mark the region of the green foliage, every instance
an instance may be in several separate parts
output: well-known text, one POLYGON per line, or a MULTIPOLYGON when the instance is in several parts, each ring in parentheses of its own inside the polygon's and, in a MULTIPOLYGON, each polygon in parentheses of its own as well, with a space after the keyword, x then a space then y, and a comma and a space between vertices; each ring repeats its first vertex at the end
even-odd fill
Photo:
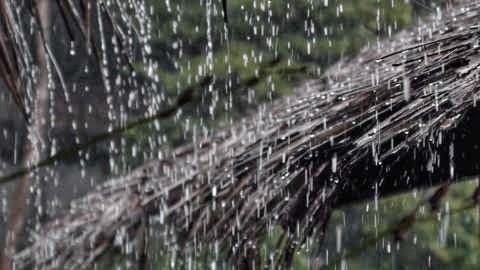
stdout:
POLYGON ((433 215, 428 205, 419 208, 417 220, 407 234, 405 240, 401 242, 396 242, 391 234, 383 236, 382 232, 398 224, 399 219, 409 214, 420 202, 432 194, 434 190, 416 191, 382 200, 377 203, 369 202, 348 207, 336 213, 330 225, 324 249, 328 249, 332 257, 337 256, 364 244, 370 237, 378 237, 376 244, 364 249, 358 254, 345 260, 349 269, 411 269, 477 269, 480 264, 478 253, 480 246, 480 225, 479 216, 480 206, 457 212, 453 211, 471 202, 470 198, 479 181, 472 181, 453 185, 442 202, 440 212, 450 212, 450 215, 433 214, 438 216, 437 220, 421 219, 433 215), (336 252, 336 230, 342 231, 342 249, 340 253, 336 252))
POLYGON ((322 1, 294 0, 296 1, 228 0, 229 24, 227 28, 224 24, 219 0, 204 1, 152 1, 155 17, 155 32, 159 36, 154 41, 152 57, 159 61, 161 74, 166 76, 160 78, 167 88, 176 87, 180 76, 195 76, 199 67, 206 65, 208 50, 212 51, 214 55, 213 73, 219 77, 225 77, 227 73, 227 66, 231 65, 231 71, 244 75, 248 71, 252 72, 259 63, 270 61, 273 56, 283 55, 291 62, 308 63, 324 67, 336 61, 343 56, 354 54, 369 41, 373 41, 378 37, 383 37, 412 24, 413 14, 411 5, 404 1, 393 0, 339 1, 331 1, 327 7, 322 1), (245 66, 245 57, 252 58, 245 66), (213 2, 210 9, 207 2, 213 2), (207 14, 211 14, 209 24, 207 14))
POLYGON ((228 0, 228 26, 224 21, 222 0, 176 1, 163 1, 149 0, 153 16, 152 27, 153 34, 151 60, 157 63, 153 75, 150 67, 137 65, 136 70, 142 75, 157 76, 166 98, 164 102, 175 98, 182 90, 207 75, 214 75, 215 83, 208 89, 199 89, 195 101, 183 109, 175 119, 162 122, 160 130, 145 128, 129 137, 146 147, 147 143, 142 137, 160 132, 166 135, 165 146, 177 146, 191 139, 191 130, 185 130, 186 125, 198 124, 197 128, 217 128, 247 114, 261 104, 291 93, 294 85, 303 79, 320 74, 326 67, 340 59, 354 55, 364 46, 391 35, 397 31, 413 24, 416 9, 406 0, 373 0, 357 1, 339 0, 319 1, 305 0, 283 1, 257 0, 228 0), (287 73, 278 72, 289 69, 287 73))

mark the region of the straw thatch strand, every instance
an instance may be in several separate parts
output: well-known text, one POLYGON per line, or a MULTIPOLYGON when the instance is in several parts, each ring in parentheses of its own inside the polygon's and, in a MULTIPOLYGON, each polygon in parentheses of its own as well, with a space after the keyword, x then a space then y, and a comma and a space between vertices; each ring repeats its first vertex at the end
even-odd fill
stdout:
POLYGON ((333 209, 344 204, 477 174, 480 163, 478 150, 480 129, 474 120, 478 119, 479 72, 480 3, 466 1, 462 5, 434 16, 423 24, 363 50, 357 58, 339 63, 327 71, 321 79, 307 82, 297 90, 295 96, 284 98, 234 126, 208 137, 195 136, 192 144, 173 151, 169 157, 148 163, 128 175, 110 181, 81 199, 74 201, 65 216, 46 224, 33 235, 32 244, 15 257, 19 268, 33 265, 40 268, 76 268, 88 266, 108 250, 123 247, 138 237, 142 222, 147 219, 149 228, 157 233, 165 250, 188 255, 194 254, 205 242, 227 248, 229 257, 236 258, 239 267, 255 263, 256 242, 274 225, 282 225, 285 234, 275 257, 272 263, 289 264, 294 251, 309 237, 321 237, 333 209))

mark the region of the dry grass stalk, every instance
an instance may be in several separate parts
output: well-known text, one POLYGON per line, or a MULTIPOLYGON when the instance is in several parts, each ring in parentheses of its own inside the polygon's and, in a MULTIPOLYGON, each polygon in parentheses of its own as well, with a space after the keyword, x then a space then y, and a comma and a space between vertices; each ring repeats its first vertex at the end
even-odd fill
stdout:
MULTIPOLYGON (((16 255, 18 268, 34 265, 41 268, 78 268, 88 266, 108 250, 120 247, 135 238, 144 217, 149 216, 149 226, 155 229, 164 244, 166 250, 194 254, 200 241, 216 243, 228 248, 230 255, 240 257, 255 248, 255 242, 273 225, 281 225, 285 230, 285 241, 278 253, 287 265, 294 250, 308 237, 321 236, 332 208, 338 205, 347 190, 354 190, 355 185, 366 185, 357 181, 356 166, 392 168, 412 149, 422 146, 434 150, 445 145, 443 134, 455 128, 467 112, 476 106, 479 88, 478 69, 480 65, 479 34, 480 2, 466 1, 454 9, 444 11, 441 18, 434 16, 427 22, 364 51, 357 58, 339 63, 318 80, 307 82, 294 97, 285 98, 235 126, 206 138, 195 137, 193 144, 178 149, 167 158, 147 164, 128 175, 112 180, 87 196, 73 202, 65 216, 45 225, 33 237, 31 246, 16 255)), ((439 161, 434 159, 426 168, 427 172, 440 170, 439 161)), ((367 183, 368 187, 386 185, 380 177, 378 182, 367 183)))

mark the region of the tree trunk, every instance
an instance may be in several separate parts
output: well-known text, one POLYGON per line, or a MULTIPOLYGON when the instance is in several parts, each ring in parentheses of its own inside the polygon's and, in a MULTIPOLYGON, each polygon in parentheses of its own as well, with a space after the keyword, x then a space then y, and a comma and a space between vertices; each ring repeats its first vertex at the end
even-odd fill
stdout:
MULTIPOLYGON (((39 32, 37 30, 36 40, 37 44, 36 55, 36 59, 38 71, 37 83, 35 87, 36 91, 35 99, 33 103, 31 118, 27 128, 28 136, 23 147, 23 158, 22 162, 23 166, 27 166, 37 163, 45 151, 45 146, 42 141, 45 131, 45 127, 46 123, 45 118, 48 108, 48 60, 44 45, 44 41, 39 32)), ((32 184, 32 179, 33 173, 22 177, 17 183, 10 200, 10 210, 7 221, 7 228, 5 236, 4 246, 0 257, 1 269, 6 270, 13 269, 13 263, 12 256, 15 252, 18 241, 24 226, 26 215, 28 211, 29 188, 32 184)), ((44 34, 45 42, 48 42, 49 36, 49 16, 50 0, 38 0, 34 1, 37 6, 38 16, 44 34)))

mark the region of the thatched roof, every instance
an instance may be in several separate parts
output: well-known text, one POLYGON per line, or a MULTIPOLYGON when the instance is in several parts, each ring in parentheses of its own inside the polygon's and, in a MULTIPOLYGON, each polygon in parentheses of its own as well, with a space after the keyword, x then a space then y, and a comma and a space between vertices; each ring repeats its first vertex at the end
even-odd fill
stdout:
POLYGON ((16 256, 17 267, 22 268, 33 265, 40 268, 83 267, 92 263, 105 252, 140 237, 147 226, 163 241, 165 250, 192 256, 199 247, 200 242, 222 245, 239 264, 249 263, 257 240, 272 226, 279 225, 284 228, 287 245, 275 252, 288 264, 294 250, 309 237, 321 237, 332 209, 349 202, 367 199, 478 173, 480 162, 476 139, 480 131, 476 124, 478 88, 480 2, 466 1, 462 5, 435 15, 423 24, 363 50, 357 58, 336 64, 320 79, 306 82, 294 96, 285 98, 231 127, 206 138, 196 135, 193 144, 178 149, 165 159, 153 161, 118 179, 113 179, 88 195, 74 202, 64 216, 46 224, 32 235, 32 244, 16 256))

